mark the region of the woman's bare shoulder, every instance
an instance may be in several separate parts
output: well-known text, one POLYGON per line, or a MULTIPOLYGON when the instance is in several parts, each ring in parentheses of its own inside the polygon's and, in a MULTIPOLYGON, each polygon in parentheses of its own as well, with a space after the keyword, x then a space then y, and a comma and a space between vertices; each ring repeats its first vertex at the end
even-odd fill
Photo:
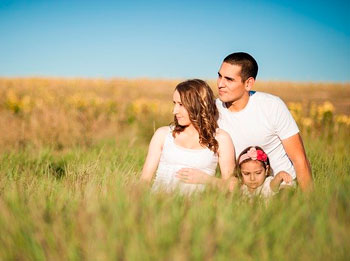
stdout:
POLYGON ((156 133, 166 134, 169 133, 170 129, 170 127, 168 126, 161 126, 163 127, 159 127, 156 131, 156 133))
POLYGON ((216 135, 215 137, 218 141, 222 141, 220 140, 224 141, 228 139, 231 140, 231 138, 229 134, 229 133, 222 129, 218 128, 216 131, 216 135))
POLYGON ((168 133, 170 132, 169 126, 165 126, 157 129, 153 135, 153 136, 150 142, 150 148, 157 147, 162 148, 163 145, 168 133))
POLYGON ((168 126, 165 126, 158 128, 155 132, 153 136, 153 137, 157 137, 158 139, 162 139, 166 137, 166 136, 169 132, 170 131, 170 127, 168 126))

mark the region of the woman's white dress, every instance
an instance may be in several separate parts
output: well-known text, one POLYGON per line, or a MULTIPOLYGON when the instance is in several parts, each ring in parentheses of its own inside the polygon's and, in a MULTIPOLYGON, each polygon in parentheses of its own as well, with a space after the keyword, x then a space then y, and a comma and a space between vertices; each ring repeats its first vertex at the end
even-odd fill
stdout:
POLYGON ((175 176, 177 171, 183 168, 195 168, 203 171, 209 175, 213 176, 215 173, 218 161, 218 156, 212 151, 207 148, 199 149, 188 149, 175 144, 174 138, 172 135, 172 128, 169 127, 169 132, 166 137, 164 143, 159 164, 157 169, 156 176, 152 189, 154 191, 160 191, 170 192, 177 190, 182 194, 190 194, 196 191, 204 191, 205 185, 201 184, 189 184, 182 182, 177 178, 175 176))

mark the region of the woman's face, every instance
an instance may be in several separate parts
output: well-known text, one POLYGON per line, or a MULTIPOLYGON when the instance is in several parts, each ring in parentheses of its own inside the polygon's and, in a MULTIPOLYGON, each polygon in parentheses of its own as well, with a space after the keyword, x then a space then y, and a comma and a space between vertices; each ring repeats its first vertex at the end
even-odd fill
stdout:
POLYGON ((182 104, 179 92, 176 89, 173 95, 173 102, 174 104, 173 113, 175 116, 180 126, 189 126, 191 123, 187 109, 182 104))
POLYGON ((251 160, 246 162, 242 163, 240 167, 242 175, 243 183, 247 186, 249 191, 251 192, 253 191, 264 183, 267 173, 267 169, 264 168, 263 163, 257 160, 251 160))

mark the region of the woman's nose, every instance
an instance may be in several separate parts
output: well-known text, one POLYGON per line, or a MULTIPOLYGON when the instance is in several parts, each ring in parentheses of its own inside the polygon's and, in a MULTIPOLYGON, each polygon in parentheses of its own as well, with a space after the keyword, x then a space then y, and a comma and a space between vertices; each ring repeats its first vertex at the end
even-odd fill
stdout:
POLYGON ((176 105, 174 105, 173 110, 173 114, 177 114, 178 112, 178 106, 176 105))
POLYGON ((251 174, 250 176, 250 180, 253 181, 255 180, 255 175, 251 174))

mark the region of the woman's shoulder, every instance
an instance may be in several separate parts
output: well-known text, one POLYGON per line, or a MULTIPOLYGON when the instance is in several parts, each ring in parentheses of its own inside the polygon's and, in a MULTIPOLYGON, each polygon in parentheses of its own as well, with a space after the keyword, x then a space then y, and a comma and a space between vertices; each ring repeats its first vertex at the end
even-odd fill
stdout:
POLYGON ((160 146, 162 148, 163 145, 167 136, 170 132, 171 130, 169 126, 165 126, 158 128, 153 135, 151 142, 151 144, 155 144, 156 146, 160 146))
POLYGON ((222 129, 218 128, 217 127, 215 137, 218 141, 218 142, 222 140, 224 141, 228 139, 231 140, 231 138, 229 134, 229 133, 222 129))
POLYGON ((215 138, 217 141, 219 145, 219 154, 224 155, 220 153, 223 152, 225 153, 223 154, 230 155, 234 158, 235 150, 233 142, 230 135, 225 131, 221 129, 217 129, 215 138))
POLYGON ((164 137, 171 132, 171 127, 167 126, 162 126, 164 127, 160 127, 155 131, 154 136, 164 137))

